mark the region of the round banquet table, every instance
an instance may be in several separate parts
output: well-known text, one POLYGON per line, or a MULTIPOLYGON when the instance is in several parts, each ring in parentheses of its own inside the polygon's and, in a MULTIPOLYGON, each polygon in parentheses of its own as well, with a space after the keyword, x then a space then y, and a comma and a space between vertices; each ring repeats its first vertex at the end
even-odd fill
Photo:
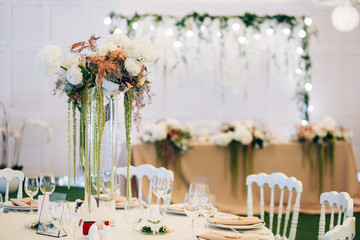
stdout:
MULTIPOLYGON (((123 214, 124 210, 117 210, 116 221, 116 225, 112 230, 113 239, 159 239, 180 240, 195 239, 192 234, 191 227, 191 220, 185 215, 181 215, 166 213, 163 224, 166 224, 172 232, 154 237, 152 235, 135 232, 134 238, 132 235, 130 226, 126 224, 123 214)), ((53 239, 53 237, 36 234, 36 230, 27 229, 24 225, 37 218, 37 215, 29 215, 25 212, 10 212, 0 215, 0 240, 16 240, 20 239, 24 240, 53 239)), ((270 230, 264 226, 253 230, 248 230, 246 235, 255 234, 260 233, 259 238, 266 240, 274 239, 274 236, 270 230)), ((205 233, 207 231, 204 226, 204 218, 198 218, 195 223, 195 228, 194 233, 197 234, 205 233)), ((241 234, 237 234, 229 230, 223 230, 219 228, 209 227, 208 231, 213 231, 227 234, 233 236, 238 236, 241 234)), ((64 239, 73 239, 73 234, 69 233, 64 239)), ((139 226, 145 225, 142 221, 139 226)), ((79 237, 75 239, 84 239, 86 238, 79 237)))

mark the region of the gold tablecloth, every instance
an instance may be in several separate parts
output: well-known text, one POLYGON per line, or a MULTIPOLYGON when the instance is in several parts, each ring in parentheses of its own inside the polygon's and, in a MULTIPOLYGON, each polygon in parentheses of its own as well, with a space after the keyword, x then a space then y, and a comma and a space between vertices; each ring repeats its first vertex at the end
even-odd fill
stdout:
MULTIPOLYGON (((173 170, 175 174, 174 190, 172 197, 172 203, 179 203, 183 202, 185 194, 188 191, 189 183, 194 182, 205 182, 209 184, 210 192, 216 195, 216 205, 220 211, 228 212, 238 214, 246 214, 246 194, 244 189, 247 185, 243 181, 241 163, 239 163, 239 185, 238 195, 234 194, 231 184, 231 179, 229 171, 229 153, 227 148, 218 147, 214 144, 200 143, 193 143, 194 148, 189 152, 183 155, 181 159, 181 168, 182 176, 180 176, 170 163, 169 168, 173 170)), ((317 172, 311 174, 310 163, 303 155, 301 144, 294 142, 281 144, 272 144, 266 148, 256 150, 253 157, 253 169, 252 173, 259 173, 263 172, 269 174, 276 172, 281 172, 290 177, 295 177, 303 183, 303 192, 301 196, 300 212, 307 213, 320 213, 320 206, 319 201, 320 197, 317 172)), ((354 211, 360 211, 360 184, 357 179, 357 169, 353 153, 351 144, 344 142, 336 142, 335 153, 334 175, 331 175, 329 168, 326 172, 324 179, 324 192, 329 191, 348 192, 354 200, 354 211)), ((135 166, 143 164, 151 164, 156 166, 157 161, 155 148, 153 144, 138 143, 132 145, 132 161, 135 166)), ((254 210, 255 213, 259 211, 259 194, 253 190, 254 210)), ((264 194, 268 194, 267 190, 264 194)))

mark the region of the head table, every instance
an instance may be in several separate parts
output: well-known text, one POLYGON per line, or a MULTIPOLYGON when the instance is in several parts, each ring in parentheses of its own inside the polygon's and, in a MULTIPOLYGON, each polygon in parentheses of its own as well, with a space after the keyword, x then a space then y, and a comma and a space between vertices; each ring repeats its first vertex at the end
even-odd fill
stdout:
MULTIPOLYGON (((234 194, 232 187, 229 169, 229 153, 227 148, 220 147, 212 143, 192 143, 193 149, 188 152, 181 157, 181 177, 171 162, 168 167, 173 170, 175 174, 174 188, 175 190, 172 196, 172 202, 177 203, 182 202, 191 182, 204 182, 209 184, 210 192, 216 195, 217 207, 220 211, 236 214, 247 214, 246 201, 246 194, 245 190, 246 184, 243 180, 242 167, 242 162, 239 163, 238 194, 234 194)), ((301 181, 303 185, 303 191, 301 197, 300 212, 314 214, 319 214, 321 208, 320 203, 320 196, 317 171, 311 171, 309 162, 304 155, 301 144, 297 142, 288 142, 290 143, 272 144, 265 148, 255 150, 252 162, 253 164, 253 173, 257 174, 263 172, 269 174, 276 172, 281 172, 290 177, 294 177, 301 181)), ((334 162, 334 172, 332 175, 329 168, 325 171, 323 192, 329 191, 348 192, 354 200, 354 211, 360 211, 360 184, 357 178, 357 169, 352 149, 351 143, 343 142, 336 142, 334 162)), ((153 144, 138 142, 132 145, 132 161, 135 166, 143 164, 148 164, 157 165, 157 158, 155 146, 153 144)), ((253 190, 254 213, 259 213, 259 193, 253 190)), ((266 196, 270 196, 270 192, 265 192, 266 196)), ((146 188, 146 183, 142 185, 146 188)))
MULTIPOLYGON (((178 240, 195 239, 192 234, 191 227, 191 220, 186 216, 167 213, 164 217, 164 221, 163 224, 167 225, 171 231, 163 235, 159 235, 154 237, 152 235, 136 232, 133 238, 131 228, 124 220, 124 210, 117 210, 116 219, 116 225, 112 230, 113 239, 161 239, 178 240)), ((32 220, 36 218, 37 215, 29 215, 24 212, 9 212, 7 213, 3 213, 0 217, 0 240, 14 240, 21 239, 25 240, 52 239, 57 239, 55 238, 36 234, 36 231, 29 229, 24 226, 32 220)), ((258 236, 262 239, 267 240, 274 239, 274 236, 270 230, 264 226, 253 230, 247 230, 246 235, 250 236, 250 234, 259 234, 258 236)), ((194 233, 198 235, 207 231, 204 225, 204 219, 199 217, 196 221, 194 233)), ((223 233, 230 235, 238 236, 241 235, 228 230, 224 230, 217 228, 209 227, 208 231, 213 231, 223 233)), ((73 239, 72 233, 70 233, 63 239, 73 239)), ((78 234, 77 239, 85 239, 78 234)), ((142 222, 138 226, 143 226, 146 224, 142 222)))

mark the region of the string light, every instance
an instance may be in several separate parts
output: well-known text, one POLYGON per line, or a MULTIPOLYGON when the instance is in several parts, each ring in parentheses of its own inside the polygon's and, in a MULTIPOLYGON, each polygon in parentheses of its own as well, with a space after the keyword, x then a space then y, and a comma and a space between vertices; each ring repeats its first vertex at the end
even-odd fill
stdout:
POLYGON ((238 23, 234 23, 232 24, 232 28, 235 32, 236 31, 240 30, 240 24, 238 23))
POLYGON ((307 91, 311 91, 313 87, 311 83, 306 83, 304 86, 305 90, 307 91))
POLYGON ((302 119, 301 124, 304 126, 308 125, 308 121, 307 120, 303 120, 302 119))
POLYGON ((121 34, 121 32, 122 32, 120 28, 116 28, 114 31, 115 34, 121 34))
POLYGON ((299 47, 298 48, 297 46, 296 51, 299 55, 302 55, 304 52, 303 48, 299 47))
POLYGON ((149 28, 150 31, 154 31, 155 30, 155 26, 154 25, 150 25, 149 28))
POLYGON ((259 40, 261 39, 261 35, 259 34, 255 34, 254 37, 254 39, 259 40))
POLYGON ((291 31, 289 28, 284 28, 283 30, 283 34, 286 35, 290 35, 291 31))
POLYGON ((242 36, 241 37, 240 36, 238 40, 240 44, 242 44, 246 43, 246 39, 247 41, 246 37, 242 36))
POLYGON ((186 31, 186 36, 189 38, 193 37, 194 33, 193 35, 193 31, 189 30, 186 31))
POLYGON ((308 26, 310 26, 312 23, 312 19, 310 17, 306 17, 304 20, 304 23, 308 26))
POLYGON ((314 106, 313 105, 309 105, 308 107, 308 111, 311 112, 314 110, 314 106))
POLYGON ((138 22, 137 24, 136 22, 132 24, 132 27, 135 31, 138 27, 138 22))
POLYGON ((299 68, 298 69, 297 67, 296 72, 299 76, 302 72, 303 71, 299 68))
POLYGON ((274 33, 274 29, 272 28, 268 28, 267 30, 266 28, 266 33, 269 35, 273 35, 274 33))
POLYGON ((111 24, 112 21, 110 17, 105 17, 104 20, 104 24, 107 25, 111 24))
POLYGON ((298 31, 298 36, 301 38, 305 38, 306 34, 306 32, 305 31, 301 29, 301 30, 298 31))
POLYGON ((205 25, 201 25, 200 29, 202 32, 206 31, 206 26, 205 25))
POLYGON ((218 38, 219 36, 219 39, 222 35, 222 34, 219 30, 216 34, 218 38))
POLYGON ((173 45, 174 45, 175 48, 180 48, 182 45, 183 44, 179 41, 175 41, 173 45))
POLYGON ((168 29, 165 31, 165 35, 168 36, 172 36, 173 34, 173 30, 172 29, 168 29))

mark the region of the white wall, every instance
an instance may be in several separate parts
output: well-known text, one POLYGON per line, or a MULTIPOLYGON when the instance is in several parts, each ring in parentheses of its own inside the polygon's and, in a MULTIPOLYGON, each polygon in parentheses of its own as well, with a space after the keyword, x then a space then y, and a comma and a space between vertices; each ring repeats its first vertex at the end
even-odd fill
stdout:
MULTIPOLYGON (((61 1, 50 0, 46 1, 24 0, 0 0, 0 100, 8 104, 15 104, 11 110, 12 128, 16 130, 28 117, 36 117, 46 120, 53 130, 53 136, 49 146, 45 147, 45 137, 34 130, 26 132, 21 159, 26 174, 36 174, 42 171, 53 171, 58 175, 67 174, 67 155, 66 104, 65 97, 52 96, 53 81, 39 76, 34 65, 34 58, 38 50, 48 43, 52 43, 66 47, 75 42, 86 39, 93 33, 103 36, 108 35, 108 29, 102 22, 111 10, 131 14, 135 11, 142 13, 149 12, 182 14, 194 11, 229 14, 241 14, 245 11, 267 14, 284 13, 299 15, 306 14, 310 16, 319 30, 319 37, 311 42, 311 54, 313 61, 313 90, 311 94, 311 103, 315 108, 312 114, 313 121, 320 121, 325 115, 332 115, 337 121, 355 132, 355 138, 353 142, 354 150, 358 165, 360 169, 360 108, 356 107, 360 99, 359 89, 360 61, 360 27, 351 33, 338 33, 330 23, 331 8, 323 6, 303 5, 278 5, 274 4, 260 5, 230 1, 220 4, 215 1, 204 3, 200 1, 193 3, 188 1, 175 4, 174 1, 93 1, 78 0, 74 1, 65 0, 61 1)), ((163 106, 163 93, 161 83, 155 83, 153 91, 157 94, 153 105, 148 105, 143 114, 144 120, 158 117, 174 116, 186 120, 197 120, 193 118, 205 118, 219 121, 249 118, 253 117, 251 113, 235 113, 231 110, 231 102, 226 102, 223 112, 208 107, 215 103, 207 101, 197 103, 196 108, 188 109, 192 102, 183 105, 174 98, 180 94, 170 90, 167 95, 167 101, 178 105, 175 112, 170 106, 163 106), (201 113, 197 109, 204 109, 201 113)), ((281 106, 265 106, 256 102, 261 111, 281 112, 281 106)), ((178 88, 177 82, 173 87, 178 88)), ((263 121, 271 121, 270 118, 263 121)))

